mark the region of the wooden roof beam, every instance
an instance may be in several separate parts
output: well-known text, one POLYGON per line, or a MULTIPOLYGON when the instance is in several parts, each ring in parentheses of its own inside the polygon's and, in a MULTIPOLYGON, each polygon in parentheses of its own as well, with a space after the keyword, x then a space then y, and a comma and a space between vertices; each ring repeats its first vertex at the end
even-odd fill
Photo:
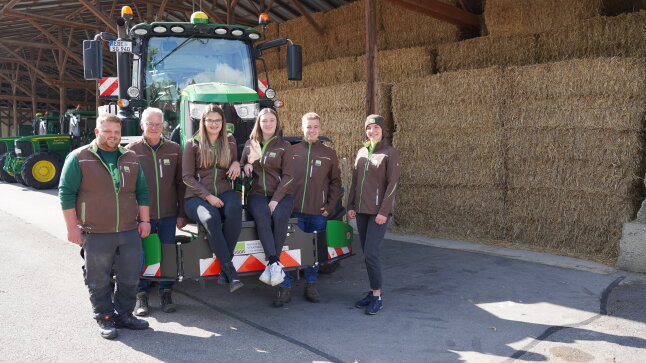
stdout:
POLYGON ((426 0, 422 2, 411 0, 385 0, 393 4, 409 10, 433 17, 440 20, 448 22, 457 26, 463 27, 480 28, 480 19, 477 15, 450 5, 441 2, 437 0, 426 0))
MULTIPOLYGON (((5 95, 1 95, 3 100, 14 101, 22 101, 29 102, 32 100, 31 96, 21 96, 5 95)), ((96 104, 95 101, 92 101, 68 100, 67 104, 79 104, 83 106, 93 106, 96 104)), ((36 97, 36 101, 42 103, 46 103, 59 104, 61 100, 57 99, 49 99, 40 97, 36 97)))
POLYGON ((17 46, 21 46, 33 48, 50 49, 57 49, 57 46, 52 44, 46 43, 32 42, 19 40, 15 40, 4 38, 0 38, 0 43, 17 46))
POLYGON ((20 0, 13 0, 9 1, 2 9, 1 11, 0 9, 0 14, 4 14, 4 12, 12 9, 20 0))
POLYGON ((84 28, 94 30, 98 32, 104 30, 103 27, 98 26, 81 22, 74 22, 58 18, 41 16, 30 14, 25 13, 12 10, 3 12, 5 16, 26 19, 31 19, 40 23, 47 24, 52 24, 65 26, 69 27, 80 28, 84 28))
POLYGON ((28 68, 30 69, 40 76, 40 77, 47 85, 52 86, 51 82, 50 84, 50 79, 48 75, 32 65, 31 62, 28 61, 23 58, 18 54, 3 44, 0 43, 0 48, 4 49, 7 52, 11 55, 17 60, 28 68))
POLYGON ((0 74, 0 77, 8 82, 13 86, 14 86, 20 90, 24 93, 29 96, 32 94, 30 90, 28 90, 19 84, 21 83, 19 82, 15 82, 14 80, 7 76, 3 74, 0 74))
POLYGON ((102 22, 109 28, 112 32, 117 33, 117 29, 113 21, 112 21, 106 16, 105 16, 101 10, 86 0, 76 0, 79 2, 84 6, 91 12, 102 22))
MULTIPOLYGON (((41 26, 30 19, 26 19, 30 24, 41 32, 44 36, 57 45, 60 50, 64 51, 67 55, 78 63, 78 64, 83 65, 82 59, 69 48, 69 44, 67 46, 54 36, 48 31, 41 26)), ((68 42, 71 41, 72 35, 71 33, 68 42)))
POLYGON ((298 0, 290 0, 290 1, 306 19, 309 23, 315 30, 315 31, 321 35, 324 35, 324 32, 320 25, 316 22, 309 12, 306 11, 303 7, 298 0))

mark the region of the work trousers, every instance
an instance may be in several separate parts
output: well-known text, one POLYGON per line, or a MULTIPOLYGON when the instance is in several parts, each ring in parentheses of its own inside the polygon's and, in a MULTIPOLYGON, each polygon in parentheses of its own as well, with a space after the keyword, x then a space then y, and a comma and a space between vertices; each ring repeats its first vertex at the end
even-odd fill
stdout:
POLYGON ((83 234, 84 266, 84 279, 88 288, 95 318, 108 314, 113 315, 116 311, 118 315, 128 314, 134 309, 138 282, 139 278, 141 257, 143 253, 140 238, 136 229, 127 232, 109 233, 89 233, 83 234), (116 278, 116 283, 114 289, 109 282, 114 265, 116 278))
POLYGON ((285 241, 287 232, 289 219, 293 208, 293 196, 288 194, 280 201, 272 214, 267 204, 271 201, 271 197, 253 194, 248 197, 248 211, 255 221, 257 232, 265 253, 266 257, 275 256, 279 258, 285 241))
POLYGON ((380 255, 380 247, 385 235, 388 223, 380 225, 375 222, 376 215, 363 214, 357 213, 356 218, 357 226, 369 279, 371 290, 380 290, 382 287, 382 263, 380 255))
MULTIPOLYGON (((150 221, 151 225, 151 234, 157 234, 162 244, 175 244, 177 217, 173 216, 159 219, 153 219, 150 221)), ((151 281, 147 279, 140 279, 138 287, 138 292, 148 292, 150 287, 151 281)), ((172 289, 175 281, 158 281, 159 293, 166 289, 172 289)), ((143 265, 143 254, 142 256, 142 267, 143 265)))
POLYGON ((242 221, 242 209, 241 200, 238 194, 231 189, 216 196, 223 202, 224 206, 220 208, 216 208, 204 200, 198 197, 192 197, 185 200, 185 211, 187 216, 191 219, 200 223, 204 228, 206 232, 210 248, 222 265, 231 262, 234 249, 241 231, 242 221))

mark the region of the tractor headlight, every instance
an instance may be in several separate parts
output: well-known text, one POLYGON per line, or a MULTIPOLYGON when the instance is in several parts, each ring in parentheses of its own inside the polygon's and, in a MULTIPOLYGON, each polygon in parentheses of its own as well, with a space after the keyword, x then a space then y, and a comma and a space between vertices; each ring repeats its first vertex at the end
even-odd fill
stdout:
POLYGON ((241 36, 245 33, 241 30, 239 29, 235 29, 231 31, 231 34, 234 36, 241 36))
POLYGON ((135 29, 134 32, 137 36, 138 35, 142 36, 148 34, 148 30, 144 28, 138 28, 140 29, 135 29))
POLYGON ((227 34, 227 29, 225 28, 219 27, 214 30, 215 34, 222 35, 227 34))
POLYGON ((138 88, 133 86, 128 88, 127 93, 131 98, 136 98, 139 96, 140 92, 138 88))
POLYGON ((243 104, 235 104, 234 106, 239 117, 246 120, 251 120, 255 119, 259 112, 259 103, 245 103, 243 104))
POLYGON ((271 88, 267 88, 264 93, 267 98, 272 99, 276 96, 276 92, 275 90, 271 88))
POLYGON ((167 31, 166 27, 162 26, 156 26, 153 28, 153 32, 158 33, 165 33, 167 31))
POLYGON ((171 31, 175 33, 180 33, 184 31, 184 28, 182 26, 176 25, 171 27, 171 31))
POLYGON ((256 33, 250 33, 248 36, 249 38, 253 40, 257 40, 260 39, 260 35, 256 33))

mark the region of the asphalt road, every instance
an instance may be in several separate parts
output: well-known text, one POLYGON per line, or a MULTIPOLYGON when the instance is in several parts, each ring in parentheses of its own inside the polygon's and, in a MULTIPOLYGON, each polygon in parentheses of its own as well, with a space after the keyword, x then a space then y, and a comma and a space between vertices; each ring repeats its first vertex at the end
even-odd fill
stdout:
POLYGON ((646 313, 642 307, 646 298, 646 278, 621 272, 600 273, 563 268, 509 258, 387 240, 382 247, 385 269, 384 308, 377 316, 367 316, 351 305, 368 289, 367 276, 360 252, 344 262, 334 274, 320 276, 319 287, 322 297, 321 304, 308 303, 302 296, 303 280, 295 283, 292 302, 279 309, 269 306, 275 290, 261 283, 253 276, 243 277, 244 288, 233 294, 214 282, 185 281, 177 284, 174 297, 179 309, 174 314, 160 312, 157 296, 152 298, 151 329, 144 331, 121 330, 117 340, 107 341, 99 337, 91 312, 87 291, 82 280, 79 247, 65 241, 65 231, 55 191, 40 192, 0 182, 0 362, 54 361, 279 362, 436 362, 458 361, 481 362, 529 361, 578 362, 646 362, 646 313))

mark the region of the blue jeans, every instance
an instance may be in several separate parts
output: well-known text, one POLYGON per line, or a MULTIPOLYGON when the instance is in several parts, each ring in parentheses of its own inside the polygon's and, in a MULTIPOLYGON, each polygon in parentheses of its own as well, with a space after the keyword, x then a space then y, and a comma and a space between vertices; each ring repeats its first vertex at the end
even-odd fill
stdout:
MULTIPOLYGON (((307 233, 320 232, 325 230, 326 226, 327 218, 321 215, 311 215, 299 213, 295 213, 291 216, 298 218, 297 226, 302 230, 307 233)), ((306 267, 304 274, 304 279, 306 283, 315 283, 318 277, 319 265, 306 267)), ((278 286, 290 288, 294 278, 291 274, 287 273, 283 282, 278 286)))
POLYGON ((185 200, 185 211, 187 216, 191 219, 201 224, 205 230, 210 248, 222 265, 230 263, 233 256, 234 249, 241 231, 242 223, 242 210, 241 199, 237 193, 232 190, 228 190, 216 196, 223 202, 224 206, 220 208, 216 208, 204 200, 198 197, 192 197, 185 200))
POLYGON ((293 208, 293 196, 288 194, 280 201, 272 214, 270 211, 268 205, 272 198, 255 194, 248 197, 248 211, 255 221, 257 233, 263 247, 266 258, 273 256, 280 257, 286 237, 290 215, 293 208))
MULTIPOLYGON (((162 244, 175 244, 177 216, 158 219, 153 219, 150 221, 151 225, 151 234, 157 233, 162 244)), ((137 291, 140 292, 148 292, 152 280, 144 279, 140 279, 137 291)), ((165 289, 172 289, 175 281, 159 281, 158 285, 160 294, 165 289)), ((142 253, 142 269, 144 265, 144 257, 142 253)))

